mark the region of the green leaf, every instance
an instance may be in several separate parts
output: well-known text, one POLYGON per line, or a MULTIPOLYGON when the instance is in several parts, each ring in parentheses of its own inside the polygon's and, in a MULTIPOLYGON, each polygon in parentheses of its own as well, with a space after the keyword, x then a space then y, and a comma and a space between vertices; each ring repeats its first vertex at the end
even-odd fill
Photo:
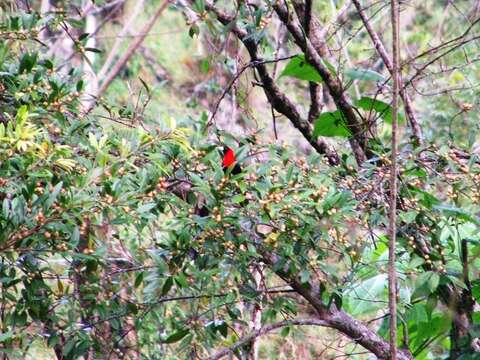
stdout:
POLYGON ((439 274, 435 272, 431 271, 427 271, 422 273, 417 277, 417 278, 415 282, 415 289, 416 287, 415 294, 420 293, 422 292, 422 288, 425 289, 425 288, 430 292, 428 293, 433 293, 437 288, 439 284, 440 278, 439 274))
POLYGON ((84 49, 86 53, 87 52, 100 53, 102 52, 102 50, 95 48, 89 47, 87 47, 84 49))
POLYGON ((300 272, 300 280, 302 284, 308 283, 309 280, 311 275, 309 271, 305 269, 300 272))
POLYGON ((435 205, 439 204, 441 201, 435 196, 429 193, 418 188, 412 188, 412 191, 417 193, 420 195, 421 199, 421 204, 425 206, 429 209, 430 209, 435 205))
POLYGON ((348 297, 348 301, 352 314, 363 314, 377 310, 379 303, 372 303, 372 300, 382 300, 386 299, 386 291, 388 284, 388 279, 387 274, 379 274, 358 283, 344 294, 347 299, 348 297))
POLYGON ((14 337, 14 333, 12 331, 8 331, 8 332, 1 334, 0 335, 0 343, 4 342, 8 340, 9 340, 14 337))
POLYGON ((63 350, 64 354, 68 355, 73 349, 75 345, 75 340, 74 338, 70 338, 65 345, 63 350))
POLYGON ((188 288, 189 286, 189 284, 185 275, 186 274, 180 273, 176 275, 174 279, 177 284, 182 288, 188 288))
POLYGON ((206 11, 206 7, 205 2, 204 0, 195 0, 195 2, 193 4, 193 8, 196 12, 200 14, 206 11))
POLYGON ((433 271, 428 281, 428 285, 429 289, 432 293, 436 290, 439 284, 440 278, 439 274, 433 271))
POLYGON ((472 294, 474 298, 478 301, 480 298, 480 284, 478 284, 472 287, 472 294))
POLYGON ((21 74, 24 72, 31 72, 37 61, 37 53, 31 53, 33 54, 25 53, 22 57, 20 61, 20 64, 18 69, 18 73, 21 74))
POLYGON ((76 89, 79 93, 80 92, 83 90, 84 86, 84 82, 83 80, 79 80, 76 85, 76 89))
POLYGON ((147 203, 141 206, 137 209, 137 212, 141 214, 144 213, 151 212, 149 211, 153 209, 158 205, 155 203, 147 203))
POLYGON ((228 327, 226 322, 224 321, 220 321, 216 322, 216 330, 218 330, 222 336, 227 337, 228 333, 228 327))
POLYGON ((288 326, 284 327, 281 331, 281 333, 280 333, 282 337, 287 337, 290 332, 291 328, 290 326, 288 326))
POLYGON ((321 114, 315 122, 314 126, 313 135, 315 137, 321 136, 332 137, 338 136, 343 137, 350 137, 351 133, 346 124, 345 119, 342 113, 338 110, 333 112, 325 112, 321 114))
POLYGON ((285 76, 293 77, 301 80, 305 80, 313 82, 319 83, 323 82, 322 78, 314 67, 306 62, 304 54, 293 57, 291 60, 290 60, 281 74, 280 77, 285 76))
POLYGON ((52 348, 59 343, 60 339, 61 338, 57 335, 53 335, 48 338, 47 345, 52 348))
POLYGON ((11 212, 10 207, 10 200, 6 199, 3 200, 2 209, 2 214, 4 219, 8 219, 10 215, 11 212))
POLYGON ((171 277, 167 278, 162 288, 162 290, 161 294, 162 296, 166 295, 173 285, 173 279, 174 278, 171 277))
POLYGON ((424 264, 425 260, 422 258, 418 256, 414 256, 410 262, 409 264, 409 268, 414 269, 418 268, 419 267, 424 264))
POLYGON ((206 59, 202 59, 200 63, 200 71, 205 74, 207 74, 209 72, 211 65, 210 67, 210 63, 209 58, 204 58, 206 59))
POLYGON ((61 180, 59 183, 55 185, 55 186, 51 192, 46 202, 46 208, 50 208, 56 200, 58 195, 62 189, 63 183, 61 180))
POLYGON ((172 343, 177 342, 187 335, 189 333, 189 329, 182 329, 172 334, 166 338, 163 342, 168 344, 172 343))
POLYGON ((145 81, 140 77, 139 76, 139 81, 141 82, 145 89, 146 89, 147 93, 150 93, 151 92, 149 87, 145 81))
MULTIPOLYGON (((355 102, 355 105, 360 108, 366 111, 374 111, 378 113, 387 123, 391 124, 393 119, 393 108, 389 104, 379 100, 368 97, 363 97, 355 102)), ((404 123, 404 117, 399 112, 398 117, 398 123, 404 123)))
POLYGON ((143 281, 144 277, 144 271, 143 271, 138 274, 137 275, 134 282, 134 287, 137 288, 138 288, 143 281))
POLYGON ((354 68, 346 70, 345 75, 349 78, 353 80, 361 80, 368 81, 381 82, 385 81, 385 78, 380 74, 372 70, 357 68, 354 68))
POLYGON ((29 114, 27 105, 22 105, 18 110, 16 115, 16 119, 18 123, 24 123, 27 119, 29 114))
POLYGON ((240 194, 238 194, 232 197, 232 203, 239 204, 245 200, 245 196, 240 194))
POLYGON ((451 217, 455 217, 462 220, 469 222, 471 222, 478 225, 480 222, 474 217, 475 215, 469 213, 461 209, 452 206, 448 206, 438 205, 433 207, 435 208, 433 209, 440 210, 446 216, 451 217))
POLYGON ((190 27, 189 31, 189 35, 192 39, 196 34, 197 36, 200 32, 200 29, 198 25, 194 24, 190 27))

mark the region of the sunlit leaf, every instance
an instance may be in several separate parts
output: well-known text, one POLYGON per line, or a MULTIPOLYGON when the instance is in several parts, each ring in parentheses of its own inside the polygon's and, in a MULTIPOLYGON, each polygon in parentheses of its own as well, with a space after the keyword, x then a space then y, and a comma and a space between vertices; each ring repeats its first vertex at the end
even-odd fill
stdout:
POLYGON ((314 124, 313 136, 316 137, 320 136, 331 137, 347 137, 351 136, 351 133, 347 126, 345 118, 341 112, 337 110, 333 112, 325 112, 320 115, 314 124))

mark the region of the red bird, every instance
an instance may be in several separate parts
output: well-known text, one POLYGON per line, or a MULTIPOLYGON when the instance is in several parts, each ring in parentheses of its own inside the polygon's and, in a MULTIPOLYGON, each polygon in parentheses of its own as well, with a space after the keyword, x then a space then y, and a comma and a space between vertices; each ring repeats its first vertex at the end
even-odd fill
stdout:
POLYGON ((232 149, 228 147, 224 147, 222 165, 224 171, 225 171, 230 168, 231 168, 231 173, 234 175, 241 173, 241 168, 238 164, 236 158, 235 153, 232 149))
MULTIPOLYGON (((230 171, 231 174, 235 175, 240 174, 242 170, 236 159, 235 153, 230 147, 225 146, 223 149, 222 168, 224 172, 230 171)), ((210 210, 204 205, 199 207, 196 212, 200 217, 204 217, 210 215, 210 210)))

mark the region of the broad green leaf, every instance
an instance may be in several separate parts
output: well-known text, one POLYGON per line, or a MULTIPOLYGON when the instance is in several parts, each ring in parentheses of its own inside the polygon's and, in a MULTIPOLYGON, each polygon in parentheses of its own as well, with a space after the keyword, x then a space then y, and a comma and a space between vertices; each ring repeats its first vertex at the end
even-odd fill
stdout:
POLYGON ((35 65, 37 61, 37 53, 31 53, 33 54, 25 53, 22 57, 20 61, 20 66, 19 64, 18 73, 20 74, 24 72, 28 72, 27 73, 31 71, 35 65))
POLYGON ((222 336, 227 337, 228 333, 228 327, 226 322, 222 321, 220 321, 220 323, 216 326, 217 330, 221 333, 222 336))
POLYGON ((8 332, 1 334, 0 335, 0 343, 9 340, 14 337, 14 333, 12 331, 8 331, 8 332))
MULTIPOLYGON (((374 111, 378 113, 387 123, 391 124, 393 119, 393 109, 391 105, 382 101, 368 97, 363 97, 355 102, 355 105, 360 108, 366 111, 374 111)), ((404 123, 404 117, 399 112, 398 117, 398 123, 404 123)))
POLYGON ((198 25, 194 24, 190 27, 189 31, 189 35, 192 39, 196 34, 197 36, 200 32, 200 27, 199 29, 198 25))
POLYGON ((431 276, 428 282, 429 290, 432 292, 434 292, 437 288, 439 284, 440 278, 439 274, 436 272, 432 272, 431 276))
MULTIPOLYGON (((320 75, 317 71, 312 65, 308 64, 303 54, 294 57, 290 60, 281 74, 280 77, 285 76, 293 77, 299 79, 318 83, 322 83, 323 81, 320 75)), ((333 65, 325 61, 324 62, 325 66, 333 73, 335 73, 335 69, 333 65)))
POLYGON ((140 272, 135 278, 134 285, 135 288, 138 288, 141 284, 143 281, 145 272, 144 271, 140 272))
POLYGON ((288 76, 296 78, 301 80, 305 80, 318 83, 322 83, 322 79, 314 67, 306 62, 304 55, 298 55, 290 60, 290 61, 286 66, 281 75, 282 76, 288 76))
POLYGON ((172 277, 168 277, 165 282, 162 288, 161 296, 162 294, 162 296, 166 295, 173 285, 173 279, 172 277))
POLYGON ((372 70, 366 69, 357 68, 353 68, 345 71, 345 74, 348 78, 356 80, 361 80, 370 81, 381 82, 385 81, 385 78, 380 74, 379 73, 372 70))
POLYGON ((187 335, 189 333, 189 329, 182 329, 172 334, 166 338, 163 342, 168 344, 171 343, 177 342, 187 335))
POLYGON ((387 297, 385 291, 387 288, 387 274, 379 274, 363 281, 357 284, 346 292, 345 296, 348 300, 349 306, 353 314, 362 314, 377 310, 380 305, 371 301, 376 300, 382 300, 387 297))
POLYGON ((280 333, 283 338, 284 336, 284 338, 288 336, 290 332, 291 328, 290 326, 287 326, 283 328, 280 333))
POLYGON ((62 189, 63 183, 61 180, 59 183, 54 186, 46 202, 46 208, 50 208, 56 200, 58 195, 62 189))
POLYGON ((418 256, 414 256, 412 260, 411 260, 409 264, 409 268, 414 269, 418 268, 419 267, 424 264, 425 260, 422 258, 418 256))
POLYGON ((16 115, 17 125, 25 123, 25 122, 27 119, 29 114, 27 105, 22 105, 18 110, 16 115))
POLYGON ((238 204, 244 201, 245 200, 245 196, 240 194, 236 195, 232 197, 232 202, 236 204, 238 204))
POLYGON ((157 206, 157 204, 155 203, 148 203, 141 206, 137 209, 138 213, 146 213, 148 212, 157 206))
POLYGON ((475 215, 469 213, 461 209, 452 206, 448 206, 438 205, 433 207, 435 208, 433 209, 440 210, 446 216, 459 218, 460 219, 466 221, 471 222, 475 224, 479 224, 480 222, 474 217, 475 215))
POLYGON ((182 288, 188 288, 189 286, 188 280, 187 279, 185 275, 186 274, 180 273, 174 277, 175 282, 182 288))
POLYGON ((480 300, 480 284, 477 284, 472 287, 472 294, 474 298, 478 301, 480 300))
POLYGON ((416 289, 415 292, 417 293, 422 291, 422 288, 427 289, 429 293, 433 293, 437 288, 439 284, 440 278, 439 274, 435 272, 431 271, 427 271, 425 272, 420 274, 417 278, 415 284, 416 289))
POLYGON ((342 137, 350 137, 351 133, 346 124, 345 119, 342 113, 338 110, 333 112, 325 112, 321 114, 315 122, 314 126, 313 135, 315 137, 322 136, 329 137, 333 137, 337 136, 342 137))
POLYGON ((308 283, 309 280, 311 275, 309 270, 305 269, 300 272, 300 280, 302 284, 308 283))

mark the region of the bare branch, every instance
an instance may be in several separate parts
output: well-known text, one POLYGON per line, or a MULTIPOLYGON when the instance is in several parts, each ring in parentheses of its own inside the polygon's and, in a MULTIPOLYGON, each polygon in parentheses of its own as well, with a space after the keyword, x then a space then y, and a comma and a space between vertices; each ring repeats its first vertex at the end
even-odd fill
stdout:
MULTIPOLYGON (((287 283, 313 307, 317 312, 319 319, 325 321, 329 327, 333 328, 341 332, 371 352, 380 359, 390 359, 390 347, 389 343, 375 332, 371 330, 363 323, 353 318, 348 314, 342 310, 337 309, 335 305, 328 306, 322 302, 322 290, 320 286, 310 281, 307 285, 296 278, 293 278, 282 271, 282 267, 277 264, 279 260, 275 254, 265 251, 258 246, 257 249, 262 256, 265 262, 273 269, 279 269, 274 272, 287 283)), ((413 359, 408 350, 402 350, 398 352, 398 360, 409 360, 413 359)))
POLYGON ((107 74, 111 67, 115 57, 117 55, 123 36, 129 33, 132 26, 135 20, 137 19, 140 12, 143 8, 144 4, 144 0, 139 0, 136 4, 134 9, 131 15, 118 35, 102 67, 98 73, 98 78, 102 79, 107 74))
POLYGON ((351 131, 353 135, 349 140, 354 154, 358 164, 363 163, 370 154, 366 146, 366 139, 362 125, 355 111, 351 105, 351 103, 340 82, 335 76, 327 67, 318 52, 308 38, 306 38, 303 30, 300 24, 292 18, 288 9, 282 2, 277 2, 273 7, 280 19, 285 25, 294 38, 297 44, 305 54, 307 60, 318 72, 325 84, 338 108, 346 118, 347 125, 351 131))
POLYGON ((232 353, 239 348, 255 339, 272 331, 283 327, 297 325, 306 326, 304 325, 329 327, 328 323, 322 320, 314 319, 298 319, 296 320, 290 320, 282 321, 268 325, 266 325, 241 339, 231 346, 223 349, 213 355, 206 358, 205 360, 217 360, 228 355, 232 353))
POLYGON ((295 127, 301 132, 304 137, 317 152, 321 154, 325 154, 331 164, 338 164, 339 160, 337 155, 324 141, 315 139, 312 133, 313 129, 310 123, 301 117, 300 112, 290 99, 278 88, 268 71, 263 59, 259 56, 257 45, 253 37, 249 36, 245 30, 238 27, 235 23, 235 18, 226 14, 215 7, 210 3, 206 3, 206 8, 214 13, 222 24, 226 26, 231 26, 231 30, 244 45, 249 53, 252 62, 257 63, 256 69, 262 82, 262 87, 269 102, 276 111, 286 116, 295 127))
MULTIPOLYGON (((294 7, 299 19, 303 19, 303 27, 305 32, 309 38, 312 38, 312 34, 317 41, 315 41, 319 44, 318 48, 323 49, 325 45, 321 46, 320 38, 316 36, 319 28, 316 19, 314 24, 314 19, 312 16, 312 0, 306 0, 304 5, 300 3, 295 2, 294 7)), ((308 120, 311 124, 315 121, 320 114, 322 106, 320 103, 321 95, 321 86, 317 83, 313 82, 309 82, 310 102, 310 106, 308 114, 308 120)))
MULTIPOLYGON (((95 96, 96 97, 100 96, 109 86, 114 79, 125 65, 130 58, 142 43, 148 33, 152 28, 159 17, 168 5, 169 5, 170 1, 168 0, 164 0, 155 12, 150 18, 144 27, 141 32, 141 36, 137 37, 130 45, 126 51, 122 56, 115 64, 112 69, 108 72, 105 79, 99 88, 95 96)), ((85 112, 89 112, 94 104, 91 104, 89 109, 85 112)))
MULTIPOLYGON (((391 75, 393 76, 393 64, 380 38, 373 28, 363 9, 360 4, 359 0, 352 0, 363 23, 378 53, 391 75)), ((413 109, 412 103, 406 90, 403 86, 400 86, 400 96, 401 96, 405 107, 405 111, 411 126, 415 140, 418 144, 422 144, 423 140, 423 134, 413 109)))
POLYGON ((397 217, 397 156, 398 106, 398 101, 400 85, 400 67, 399 22, 399 6, 397 0, 391 0, 392 43, 392 48, 393 58, 391 71, 393 79, 392 106, 392 134, 391 165, 390 179, 389 216, 389 239, 388 246, 389 250, 388 265, 388 285, 390 322, 390 340, 391 360, 397 360, 397 278, 395 265, 396 255, 396 237, 397 229, 396 225, 397 217))

